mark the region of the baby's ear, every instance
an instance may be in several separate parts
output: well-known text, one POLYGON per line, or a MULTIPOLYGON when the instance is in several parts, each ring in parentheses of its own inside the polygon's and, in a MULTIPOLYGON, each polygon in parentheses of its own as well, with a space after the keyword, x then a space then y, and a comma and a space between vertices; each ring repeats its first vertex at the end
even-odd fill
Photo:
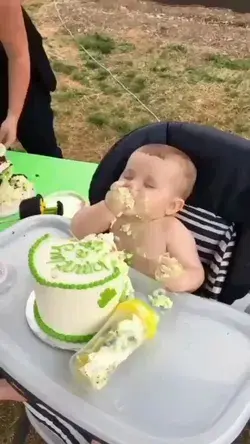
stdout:
POLYGON ((185 203, 183 199, 179 198, 175 198, 172 202, 166 209, 166 215, 171 216, 175 215, 176 214, 183 209, 185 203))
POLYGON ((183 199, 179 198, 178 197, 175 201, 175 212, 177 213, 183 209, 185 203, 183 199))

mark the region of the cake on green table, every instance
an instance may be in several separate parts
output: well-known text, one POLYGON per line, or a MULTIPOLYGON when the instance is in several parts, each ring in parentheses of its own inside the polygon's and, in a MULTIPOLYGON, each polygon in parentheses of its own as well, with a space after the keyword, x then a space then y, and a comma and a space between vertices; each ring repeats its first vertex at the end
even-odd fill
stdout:
POLYGON ((126 262, 126 254, 118 251, 115 245, 113 235, 109 234, 91 235, 80 241, 73 239, 60 239, 46 235, 37 240, 30 250, 29 255, 29 266, 35 281, 34 287, 35 295, 34 313, 37 324, 48 336, 61 341, 73 343, 87 342, 102 326, 115 308, 118 303, 133 296, 133 289, 128 274, 129 268, 126 262))
POLYGON ((19 206, 21 201, 28 198, 34 196, 34 189, 33 185, 24 175, 20 174, 13 174, 13 165, 7 160, 6 155, 6 149, 4 145, 0 144, 0 218, 6 217, 15 213, 18 212, 19 206))

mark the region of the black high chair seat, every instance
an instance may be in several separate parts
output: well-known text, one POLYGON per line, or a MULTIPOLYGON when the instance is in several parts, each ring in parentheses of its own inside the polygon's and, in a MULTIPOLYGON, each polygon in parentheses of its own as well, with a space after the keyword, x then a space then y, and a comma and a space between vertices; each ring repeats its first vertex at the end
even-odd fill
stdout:
POLYGON ((167 144, 175 147, 185 152, 192 160, 197 167, 198 175, 194 191, 187 204, 204 210, 213 213, 214 217, 219 216, 230 225, 234 226, 236 237, 232 255, 226 277, 217 300, 230 304, 235 300, 244 297, 250 289, 250 160, 250 141, 238 136, 213 128, 190 123, 162 122, 149 125, 138 129, 129 134, 115 144, 104 157, 98 167, 92 179, 89 196, 91 205, 103 199, 111 184, 119 178, 132 152, 143 145, 154 143, 167 144))

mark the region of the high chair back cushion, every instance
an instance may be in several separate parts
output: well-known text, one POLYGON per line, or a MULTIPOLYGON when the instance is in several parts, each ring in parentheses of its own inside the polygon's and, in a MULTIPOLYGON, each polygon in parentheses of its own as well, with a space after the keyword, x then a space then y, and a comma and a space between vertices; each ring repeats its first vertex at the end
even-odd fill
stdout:
MULTIPOLYGON (((223 258, 220 258, 220 268, 227 259, 227 269, 223 276, 220 275, 220 289, 215 293, 220 301, 231 303, 236 299, 243 297, 250 290, 250 150, 250 141, 235 135, 209 127, 190 123, 168 122, 161 122, 137 129, 116 143, 105 156, 99 165, 93 177, 89 195, 91 203, 95 203, 103 199, 111 184, 118 179, 123 170, 130 155, 140 146, 152 143, 160 143, 172 145, 188 154, 197 167, 198 175, 194 191, 187 203, 192 214, 196 208, 203 211, 203 219, 207 211, 214 219, 221 218, 221 224, 226 227, 221 236, 214 245, 210 255, 214 258, 218 253, 218 245, 223 246, 223 258)), ((200 254, 200 248, 197 233, 193 230, 200 254)), ((216 268, 211 260, 207 267, 216 268)), ((188 227, 188 221, 183 221, 188 227)), ((210 225, 205 222, 204 226, 210 225)), ((193 213, 191 219, 194 220, 193 213)))

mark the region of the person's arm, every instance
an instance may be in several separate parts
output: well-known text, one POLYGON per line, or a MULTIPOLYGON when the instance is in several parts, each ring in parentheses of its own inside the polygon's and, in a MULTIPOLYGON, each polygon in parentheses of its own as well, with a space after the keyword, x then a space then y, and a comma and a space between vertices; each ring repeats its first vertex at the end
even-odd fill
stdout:
POLYGON ((162 257, 158 266, 158 272, 162 277, 161 282, 163 282, 168 290, 174 292, 194 292, 201 286, 204 281, 204 270, 199 258, 195 241, 192 235, 180 221, 176 220, 175 219, 168 233, 167 252, 169 253, 162 257))
POLYGON ((0 0, 0 40, 6 52, 8 59, 9 95, 7 121, 13 125, 9 131, 5 131, 4 137, 2 133, 2 139, 7 137, 8 140, 1 140, 8 145, 14 141, 9 139, 13 139, 14 135, 10 133, 14 125, 16 128, 22 111, 27 93, 30 79, 30 59, 28 43, 26 31, 22 12, 20 0, 0 0))
POLYGON ((71 232, 76 238, 81 239, 90 234, 97 234, 102 233, 108 231, 111 225, 115 218, 111 212, 106 205, 104 201, 103 201, 91 206, 82 207, 82 209, 78 211, 71 221, 71 232))

